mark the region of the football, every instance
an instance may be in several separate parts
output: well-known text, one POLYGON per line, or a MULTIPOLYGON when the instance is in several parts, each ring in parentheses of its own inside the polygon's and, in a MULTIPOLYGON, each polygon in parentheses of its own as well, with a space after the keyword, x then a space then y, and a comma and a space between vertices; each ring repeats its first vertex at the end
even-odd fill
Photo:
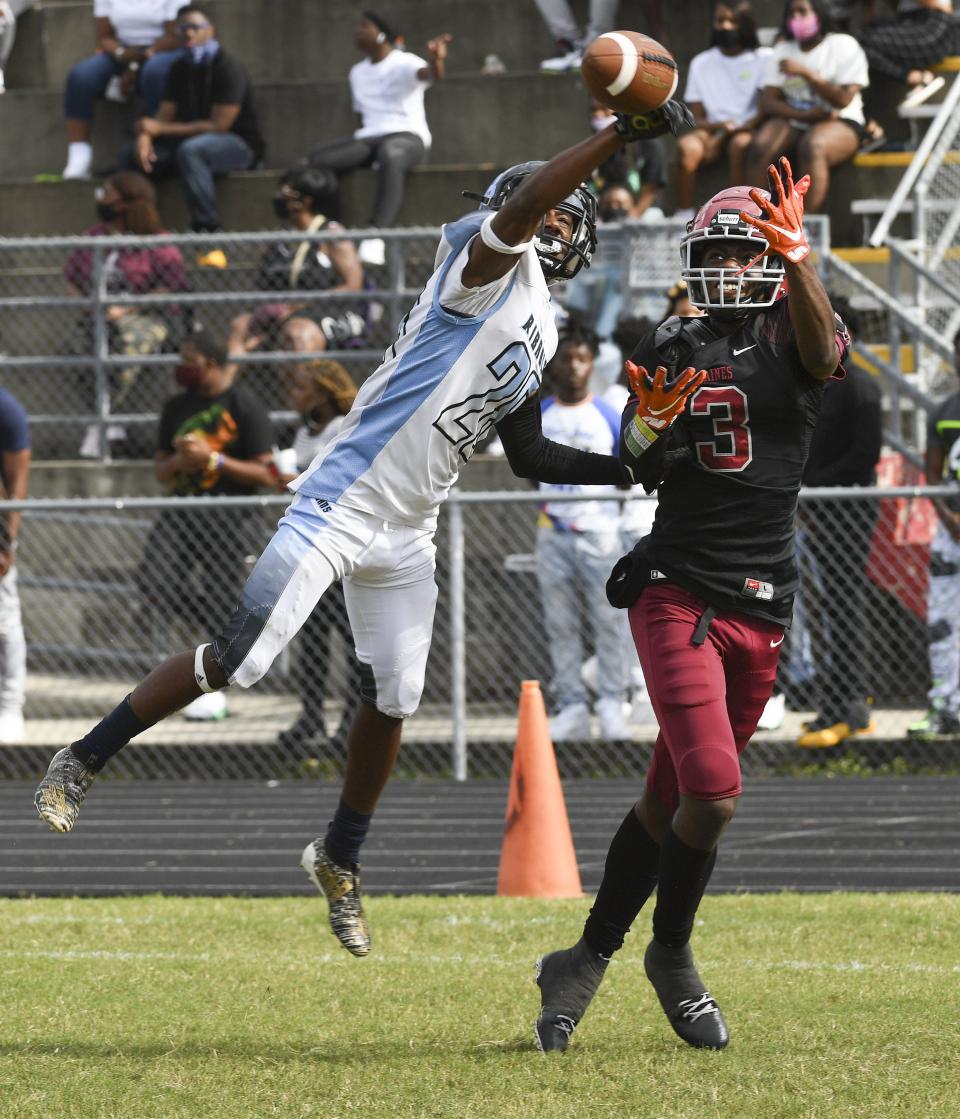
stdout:
POLYGON ((583 79, 591 94, 600 102, 617 111, 627 113, 641 113, 661 106, 674 94, 678 83, 678 67, 670 52, 657 41, 637 32, 622 30, 602 34, 590 43, 584 52, 581 65, 583 79))

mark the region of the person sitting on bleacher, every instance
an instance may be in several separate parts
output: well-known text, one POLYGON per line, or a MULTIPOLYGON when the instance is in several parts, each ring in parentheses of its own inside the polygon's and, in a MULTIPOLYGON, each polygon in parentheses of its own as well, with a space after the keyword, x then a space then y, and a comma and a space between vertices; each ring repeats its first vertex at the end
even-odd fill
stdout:
POLYGON ((749 0, 715 0, 712 11, 711 48, 694 55, 689 67, 684 98, 695 117, 696 127, 677 139, 676 192, 676 217, 691 221, 695 214, 696 176, 699 168, 717 162, 726 153, 729 165, 729 182, 743 182, 743 160, 750 143, 752 131, 759 123, 758 98, 765 81, 771 50, 760 46, 756 25, 749 0))
MULTIPOLYGON (((232 320, 229 347, 231 353, 248 353, 258 349, 275 349, 302 353, 344 348, 359 341, 367 331, 367 305, 358 303, 311 299, 302 301, 270 303, 232 320)), ((342 240, 324 242, 276 240, 266 248, 255 281, 257 290, 339 293, 364 290, 364 270, 352 241, 342 240)), ((274 211, 287 228, 311 233, 323 229, 334 231, 344 228, 333 216, 337 213, 336 178, 331 171, 320 168, 300 168, 283 174, 273 199, 274 211)))
POLYGON ((180 176, 193 230, 199 232, 221 230, 213 176, 254 167, 261 159, 265 148, 254 107, 250 77, 242 62, 221 48, 207 10, 196 3, 179 8, 177 28, 186 45, 186 53, 171 67, 157 113, 139 118, 136 127, 136 141, 121 152, 120 165, 140 170, 153 177, 175 172, 180 176))
POLYGON ((160 102, 168 72, 181 53, 182 44, 176 34, 175 19, 182 0, 94 0, 93 11, 96 28, 97 52, 74 65, 67 76, 65 105, 68 145, 67 162, 62 174, 63 179, 90 178, 92 165, 91 125, 96 99, 106 94, 111 100, 126 100, 136 89, 142 94, 147 115, 155 114, 160 102))
MULTIPOLYGON (((94 254, 90 248, 75 249, 67 258, 63 273, 71 292, 87 300, 98 280, 107 295, 153 295, 188 291, 189 285, 180 249, 173 244, 145 245, 104 251, 99 279, 95 271, 94 254)), ((97 223, 83 232, 86 237, 107 237, 126 234, 147 238, 164 233, 153 185, 140 173, 129 171, 116 173, 95 191, 97 223)), ((108 350, 136 357, 177 349, 183 333, 184 312, 177 304, 140 306, 108 303, 105 312, 108 350)), ((110 405, 113 412, 150 410, 149 392, 145 398, 140 379, 140 364, 110 369, 110 405)), ((78 322, 65 347, 69 353, 91 355, 94 345, 94 322, 87 310, 78 322)), ((86 458, 100 455, 98 426, 89 427, 79 453, 86 458)), ((107 438, 126 442, 126 454, 134 456, 136 449, 129 432, 118 425, 107 427, 107 438)))
POLYGON ((895 19, 876 21, 863 28, 858 38, 867 56, 871 75, 903 83, 907 89, 902 104, 906 108, 920 104, 943 86, 944 80, 929 69, 960 48, 960 29, 953 15, 952 0, 899 0, 895 19))
MULTIPOLYGON (((378 169, 376 196, 369 225, 382 228, 394 225, 402 203, 405 175, 410 168, 423 161, 432 141, 425 114, 424 92, 431 83, 443 79, 450 34, 440 34, 426 44, 429 61, 397 47, 398 32, 375 12, 365 11, 356 28, 355 45, 366 57, 351 68, 349 76, 353 108, 361 117, 361 126, 348 138, 334 140, 314 150, 306 160, 311 166, 328 168, 338 174, 375 165, 378 169)), ((373 238, 363 248, 370 263, 383 264, 383 244, 373 238)))
POLYGON ((787 0, 781 32, 775 44, 759 106, 764 119, 756 131, 745 160, 746 181, 765 188, 768 180, 767 167, 783 154, 795 159, 799 174, 809 174, 812 182, 804 201, 807 213, 821 210, 829 190, 829 169, 854 157, 865 136, 865 122, 861 92, 869 83, 867 60, 862 48, 852 36, 834 32, 827 0, 787 0))

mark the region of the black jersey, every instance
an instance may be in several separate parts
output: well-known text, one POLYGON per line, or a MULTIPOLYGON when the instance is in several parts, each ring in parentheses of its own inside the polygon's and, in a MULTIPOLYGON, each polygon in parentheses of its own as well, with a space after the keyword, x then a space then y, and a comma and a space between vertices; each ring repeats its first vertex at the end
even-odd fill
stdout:
MULTIPOLYGON (((797 584, 794 537, 797 499, 811 437, 820 409, 823 383, 808 374, 801 363, 785 298, 768 310, 753 313, 732 334, 722 336, 707 318, 670 319, 641 341, 631 360, 652 372, 664 364, 671 376, 690 365, 707 370, 707 381, 693 394, 668 435, 666 475, 658 486, 659 502, 654 525, 646 544, 650 565, 719 609, 734 609, 788 624, 797 584)), ((837 320, 838 368, 846 355, 849 336, 837 320)), ((621 457, 629 466, 633 457, 621 438, 621 457)), ((630 401, 624 414, 624 428, 635 412, 635 403, 630 401)))

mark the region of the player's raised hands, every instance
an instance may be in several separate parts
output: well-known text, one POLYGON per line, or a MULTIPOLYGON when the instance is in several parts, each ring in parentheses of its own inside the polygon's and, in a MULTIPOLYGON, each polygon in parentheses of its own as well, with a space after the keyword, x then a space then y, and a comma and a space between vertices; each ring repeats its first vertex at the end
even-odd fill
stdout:
POLYGON ((768 168, 771 198, 767 199, 756 189, 750 190, 750 196, 761 209, 760 217, 741 211, 742 220, 758 229, 767 240, 770 252, 776 253, 795 264, 802 260, 810 253, 810 246, 803 228, 804 197, 810 185, 810 178, 807 174, 794 184, 792 169, 789 160, 782 156, 779 161, 779 170, 772 163, 768 168))
POLYGON ((426 44, 426 50, 431 59, 441 61, 446 59, 448 52, 448 47, 453 38, 452 34, 448 33, 444 33, 429 40, 426 44))
POLYGON ((686 104, 678 100, 669 100, 664 105, 641 114, 632 114, 616 113, 615 129, 627 141, 650 139, 670 132, 676 135, 694 127, 694 117, 686 104))
POLYGON ((706 370, 698 371, 689 366, 670 384, 666 385, 667 369, 660 365, 651 377, 645 367, 626 361, 626 370, 630 388, 638 402, 637 415, 655 432, 663 432, 684 409, 688 397, 700 387, 706 378, 706 370))

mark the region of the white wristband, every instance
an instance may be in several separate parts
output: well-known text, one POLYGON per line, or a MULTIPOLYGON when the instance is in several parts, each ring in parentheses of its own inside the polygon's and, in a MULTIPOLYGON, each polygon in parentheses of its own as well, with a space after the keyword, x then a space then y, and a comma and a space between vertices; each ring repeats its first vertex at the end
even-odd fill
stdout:
POLYGON ((532 242, 532 240, 516 245, 510 245, 501 240, 492 228, 492 222, 495 214, 491 214, 484 222, 480 229, 480 236, 483 243, 492 250, 511 255, 521 255, 532 242))

